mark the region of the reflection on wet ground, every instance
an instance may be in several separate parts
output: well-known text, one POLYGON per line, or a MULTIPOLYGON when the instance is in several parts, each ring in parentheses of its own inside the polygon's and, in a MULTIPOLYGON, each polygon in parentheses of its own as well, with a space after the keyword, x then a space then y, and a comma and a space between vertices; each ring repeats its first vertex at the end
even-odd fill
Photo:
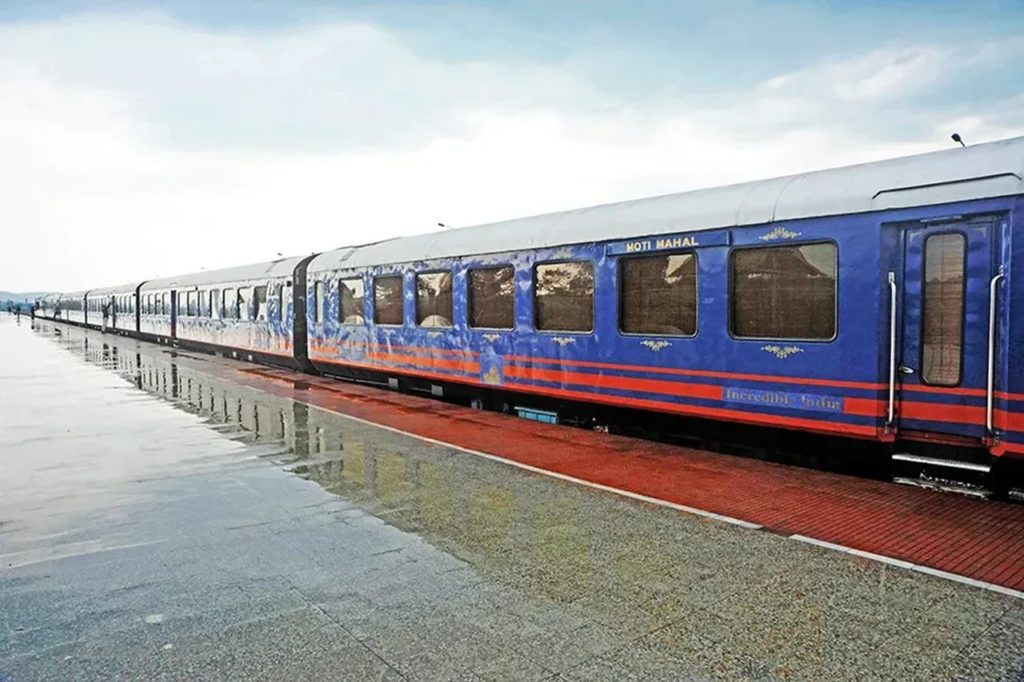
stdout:
POLYGON ((0 456, 4 481, 0 533, 0 671, 18 679, 192 678, 283 679, 1019 679, 1024 673, 1024 605, 1019 600, 574 486, 398 434, 212 376, 208 367, 229 361, 45 323, 33 331, 0 316, 0 456))

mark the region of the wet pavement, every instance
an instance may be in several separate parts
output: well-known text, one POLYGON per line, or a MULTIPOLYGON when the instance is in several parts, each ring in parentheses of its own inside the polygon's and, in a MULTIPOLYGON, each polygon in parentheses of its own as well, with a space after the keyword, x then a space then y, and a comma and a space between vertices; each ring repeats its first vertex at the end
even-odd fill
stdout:
POLYGON ((380 428, 231 381, 212 369, 236 362, 48 323, 30 324, 0 317, 0 679, 609 679, 1024 679, 1024 600, 995 593, 555 480, 380 428))

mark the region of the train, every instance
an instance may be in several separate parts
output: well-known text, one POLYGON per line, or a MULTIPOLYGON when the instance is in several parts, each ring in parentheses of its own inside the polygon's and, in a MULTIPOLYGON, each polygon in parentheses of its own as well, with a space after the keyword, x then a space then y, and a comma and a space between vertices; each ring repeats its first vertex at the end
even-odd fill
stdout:
POLYGON ((616 203, 338 248, 308 256, 48 296, 37 302, 35 315, 138 338, 351 380, 373 382, 547 421, 617 424, 648 423, 713 440, 744 432, 765 443, 807 437, 819 442, 866 445, 923 478, 954 474, 991 476, 1007 462, 1024 462, 1024 313, 1024 266, 1016 273, 1014 263, 1024 252, 1024 137, 869 163, 616 203))

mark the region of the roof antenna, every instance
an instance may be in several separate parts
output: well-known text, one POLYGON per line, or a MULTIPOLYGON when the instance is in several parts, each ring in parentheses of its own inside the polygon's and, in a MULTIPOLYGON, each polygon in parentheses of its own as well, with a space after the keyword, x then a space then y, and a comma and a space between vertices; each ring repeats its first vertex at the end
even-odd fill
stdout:
POLYGON ((437 225, 442 228, 445 229, 453 229, 452 227, 442 222, 438 222, 437 225))
POLYGON ((959 133, 954 132, 951 136, 952 140, 955 142, 959 143, 962 147, 966 147, 966 146, 961 137, 959 133))

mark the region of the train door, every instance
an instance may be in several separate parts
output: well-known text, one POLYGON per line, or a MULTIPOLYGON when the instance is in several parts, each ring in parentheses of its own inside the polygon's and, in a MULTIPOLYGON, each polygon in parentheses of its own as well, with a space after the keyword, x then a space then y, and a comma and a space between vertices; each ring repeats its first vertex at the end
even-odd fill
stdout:
POLYGON ((896 414, 900 432, 907 436, 953 443, 980 443, 989 436, 991 424, 990 391, 990 359, 997 363, 995 338, 989 335, 990 305, 998 294, 1001 271, 995 260, 998 219, 991 217, 932 224, 920 224, 908 227, 903 231, 902 314, 902 331, 896 355, 895 380, 898 398, 896 414))

